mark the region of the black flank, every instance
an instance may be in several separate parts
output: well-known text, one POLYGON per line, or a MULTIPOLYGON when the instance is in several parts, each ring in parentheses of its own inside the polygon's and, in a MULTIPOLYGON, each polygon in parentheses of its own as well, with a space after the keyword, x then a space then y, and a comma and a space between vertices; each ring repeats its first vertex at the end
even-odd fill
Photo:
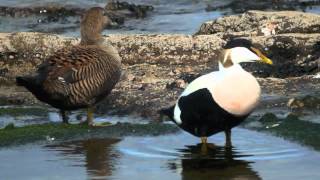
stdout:
POLYGON ((241 116, 237 116, 233 115, 226 111, 217 104, 214 100, 209 90, 205 88, 196 91, 192 93, 187 96, 183 96, 179 98, 178 104, 180 108, 181 112, 181 116, 182 124, 179 126, 186 131, 196 136, 200 137, 205 136, 209 136, 222 131, 228 130, 241 123, 248 115, 241 116))

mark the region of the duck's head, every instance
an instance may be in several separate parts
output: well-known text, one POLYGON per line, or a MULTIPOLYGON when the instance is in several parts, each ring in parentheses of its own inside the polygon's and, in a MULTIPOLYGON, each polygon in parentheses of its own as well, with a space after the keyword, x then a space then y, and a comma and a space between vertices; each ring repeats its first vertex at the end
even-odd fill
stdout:
POLYGON ((101 33, 106 26, 111 24, 112 22, 109 17, 108 17, 104 8, 98 7, 93 7, 86 11, 84 15, 82 16, 81 21, 80 29, 81 33, 81 44, 85 45, 89 45, 96 44, 103 39, 101 33))
POLYGON ((252 42, 246 39, 240 38, 236 38, 228 41, 224 47, 223 46, 224 50, 224 55, 222 59, 220 59, 219 64, 219 68, 227 68, 239 63, 244 62, 260 62, 268 64, 273 64, 273 62, 268 58, 258 49, 253 46, 252 42))

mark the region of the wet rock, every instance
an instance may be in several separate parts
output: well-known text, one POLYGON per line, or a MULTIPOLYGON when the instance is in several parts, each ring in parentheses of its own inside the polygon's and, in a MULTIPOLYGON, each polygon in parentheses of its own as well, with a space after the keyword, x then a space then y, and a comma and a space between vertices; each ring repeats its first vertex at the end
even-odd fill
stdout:
POLYGON ((138 5, 126 2, 112 1, 110 1, 105 7, 105 9, 110 11, 117 12, 118 12, 128 17, 131 17, 142 18, 146 17, 148 12, 151 11, 153 11, 153 6, 147 5, 138 5), (126 11, 128 12, 125 12, 126 11))
POLYGON ((292 109, 298 110, 305 109, 311 109, 313 110, 320 109, 320 98, 318 96, 314 96, 308 95, 303 97, 297 98, 292 98, 288 100, 287 106, 292 109))
POLYGON ((261 28, 265 27, 271 23, 272 24, 277 27, 276 34, 293 33, 320 33, 320 15, 316 14, 299 12, 297 11, 278 11, 274 12, 258 11, 249 11, 239 15, 234 15, 222 17, 215 20, 204 23, 196 34, 213 34, 221 32, 230 33, 238 32, 242 32, 248 35, 257 35, 261 28))
POLYGON ((252 72, 257 76, 264 77, 277 77, 300 76, 304 74, 315 74, 320 71, 319 65, 320 51, 319 45, 320 43, 320 16, 315 14, 291 11, 263 12, 265 11, 249 11, 243 14, 228 16, 204 23, 196 34, 214 34, 222 37, 222 39, 227 40, 234 37, 243 37, 252 40, 256 46, 265 51, 264 53, 274 61, 275 66, 268 66, 260 64, 247 63, 243 66, 248 70, 252 72))
POLYGON ((267 132, 291 141, 294 141, 301 144, 306 145, 317 150, 320 150, 320 135, 319 137, 320 124, 302 120, 297 116, 293 114, 289 114, 289 115, 283 118, 279 118, 271 113, 267 113, 260 118, 250 118, 249 121, 244 121, 243 125, 247 128, 252 129, 259 131, 267 132), (254 122, 258 122, 262 124, 262 126, 258 125, 259 126, 249 126, 254 122))
POLYGON ((156 123, 140 124, 122 123, 118 123, 113 125, 102 127, 89 127, 85 125, 79 124, 71 124, 67 125, 63 124, 47 123, 49 124, 31 125, 23 127, 15 127, 11 125, 6 129, 0 129, 0 147, 25 144, 27 143, 31 143, 47 141, 47 136, 52 140, 53 136, 56 141, 69 141, 83 139, 96 138, 100 139, 105 138, 121 138, 127 136, 157 136, 165 134, 177 133, 180 130, 175 126, 167 124, 156 123))
POLYGON ((320 5, 320 1, 314 0, 309 1, 291 0, 258 0, 254 1, 238 0, 234 0, 230 2, 228 0, 227 3, 218 3, 215 1, 211 3, 209 2, 206 8, 206 11, 227 11, 225 10, 231 11, 232 14, 236 14, 243 13, 249 10, 255 9, 256 10, 278 10, 276 11, 283 10, 295 10, 304 11, 308 8, 313 8, 311 7, 320 5))
MULTIPOLYGON (((190 36, 186 35, 151 35, 110 35, 106 37, 118 50, 122 59, 124 74, 121 81, 112 92, 110 96, 97 106, 97 113, 107 113, 119 115, 136 115, 157 120, 158 116, 157 112, 160 107, 166 107, 174 104, 177 98, 182 91, 186 84, 201 75, 211 71, 217 69, 217 62, 221 48, 225 41, 219 34, 190 36)), ((15 76, 29 74, 35 70, 36 66, 58 49, 65 46, 70 46, 79 42, 79 39, 73 38, 67 38, 55 35, 39 33, 16 33, 12 34, 2 33, 0 35, 0 68, 7 68, 5 75, 4 80, 12 85, 1 84, 0 89, 0 96, 9 99, 15 96, 23 99, 24 104, 37 104, 44 105, 36 100, 31 93, 27 92, 24 88, 13 87, 15 76), (14 55, 14 59, 7 58, 10 53, 14 55), (36 57, 38 53, 40 56, 36 57)), ((312 88, 312 93, 320 90, 320 79, 300 73, 304 75, 300 77, 287 77, 284 79, 267 77, 269 78, 258 78, 264 92, 288 97, 291 94, 304 93, 309 94, 312 88)), ((251 38, 254 43, 260 48, 265 47, 271 47, 275 44, 279 44, 279 47, 294 49, 301 54, 297 60, 300 61, 310 55, 316 54, 311 52, 312 47, 318 48, 317 40, 317 33, 304 35, 303 34, 291 36, 288 34, 284 34, 268 37, 264 36, 251 38), (284 38, 295 39, 291 44, 281 43, 284 38), (303 49, 297 44, 302 44, 310 49, 303 49), (281 39, 278 43, 277 39, 281 39)), ((276 59, 284 56, 283 59, 294 56, 285 51, 277 51, 276 46, 268 53, 279 68, 286 68, 276 59)), ((259 69, 248 65, 244 65, 248 68, 259 69)), ((288 102, 284 100, 284 106, 288 102)), ((268 73, 272 72, 272 68, 268 73)))
POLYGON ((30 7, 9 7, 1 6, 0 9, 0 16, 9 16, 15 18, 22 17, 26 17, 34 15, 47 15, 49 20, 50 19, 56 21, 57 18, 62 18, 68 16, 74 16, 84 14, 82 13, 86 10, 85 9, 74 7, 69 6, 67 7, 56 5, 47 5, 49 6, 38 7, 40 6, 30 7))
POLYGON ((275 123, 279 121, 279 120, 275 114, 271 113, 267 113, 263 115, 259 120, 260 122, 267 123, 275 123))
POLYGON ((304 103, 294 98, 293 98, 289 99, 289 100, 287 104, 288 107, 295 109, 296 108, 300 108, 304 107, 304 103))
MULTIPOLYGON (((0 16, 7 17, 24 19, 22 18, 34 18, 33 23, 29 23, 26 28, 31 29, 38 32, 47 32, 62 33, 71 30, 79 28, 80 23, 80 19, 86 10, 86 8, 78 6, 70 5, 65 6, 54 3, 47 3, 46 5, 36 6, 18 7, 14 7, 0 6, 0 16), (58 25, 47 26, 52 23, 58 23, 58 25)), ((149 12, 153 10, 153 7, 148 5, 137 5, 125 2, 111 1, 106 6, 107 13, 110 18, 113 22, 113 24, 105 28, 117 28, 125 22, 125 20, 132 18, 143 18, 147 16, 149 12)))
POLYGON ((11 130, 15 128, 14 124, 12 123, 10 123, 4 127, 4 130, 11 130))

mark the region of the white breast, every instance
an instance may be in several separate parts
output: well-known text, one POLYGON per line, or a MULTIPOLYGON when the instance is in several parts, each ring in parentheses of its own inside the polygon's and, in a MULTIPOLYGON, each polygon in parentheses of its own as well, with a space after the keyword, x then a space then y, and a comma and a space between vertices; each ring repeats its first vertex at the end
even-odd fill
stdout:
POLYGON ((220 73, 224 74, 222 79, 216 83, 214 85, 211 90, 212 95, 217 104, 221 107, 227 111, 232 114, 239 115, 244 115, 250 112, 255 108, 259 101, 261 92, 260 86, 254 76, 244 70, 240 66, 233 69, 226 70, 220 73))

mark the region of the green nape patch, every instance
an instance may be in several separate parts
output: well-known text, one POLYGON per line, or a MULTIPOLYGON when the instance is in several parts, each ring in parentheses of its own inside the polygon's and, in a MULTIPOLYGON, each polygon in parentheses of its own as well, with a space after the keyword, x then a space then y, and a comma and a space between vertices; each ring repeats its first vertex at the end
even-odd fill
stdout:
POLYGON ((0 129, 0 147, 14 145, 19 145, 23 144, 36 142, 41 141, 46 141, 49 139, 53 138, 58 141, 65 140, 95 138, 121 137, 126 136, 138 136, 149 135, 154 136, 164 134, 174 133, 178 131, 178 128, 173 125, 157 123, 143 124, 118 123, 114 125, 107 126, 101 127, 88 127, 87 125, 75 124, 69 125, 58 123, 60 124, 53 124, 31 125, 23 127, 0 129))
POLYGON ((320 124, 314 123, 307 121, 300 120, 297 116, 289 115, 285 118, 277 118, 273 113, 267 113, 258 120, 249 120, 249 122, 245 123, 244 127, 251 129, 257 130, 258 131, 269 132, 275 135, 291 141, 297 142, 303 145, 310 146, 316 150, 320 150, 320 124), (262 126, 249 127, 250 121, 256 121, 262 124, 260 125, 262 126))
POLYGON ((26 116, 30 115, 46 117, 47 116, 49 111, 47 109, 41 108, 32 107, 28 108, 14 107, 9 107, 7 108, 0 108, 0 116, 2 116, 6 115, 15 117, 20 116, 26 116))

